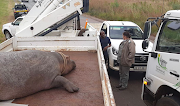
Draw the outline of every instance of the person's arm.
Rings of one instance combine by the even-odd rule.
[[[120,53],[121,55],[120,51],[121,53],[120,48],[122,41],[119,46],[117,57],[117,62],[120,63]]]
[[[108,37],[109,42],[108,40],[108,45],[102,49],[104,50],[102,51],[106,51],[108,47],[111,47],[111,42],[109,38]]]
[[[129,51],[128,60],[132,60],[135,56],[135,44],[136,43],[133,42],[129,43]]]
[[[103,51],[106,51],[108,47],[112,46],[111,45],[111,44],[103,48]]]
[[[109,42],[109,47],[111,47],[111,42],[109,38],[108,37],[109,41],[108,44]]]
[[[112,46],[111,45],[110,43],[107,47],[106,45],[107,48]]]

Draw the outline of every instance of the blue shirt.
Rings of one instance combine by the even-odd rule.
[[[111,42],[110,40],[109,37],[106,37],[104,38],[100,37],[101,47],[102,45],[102,51],[104,47],[108,46],[108,43],[110,46]],[[106,51],[103,51],[104,55],[109,55],[107,53],[107,49]]]

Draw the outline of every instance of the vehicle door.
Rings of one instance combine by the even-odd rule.
[[[164,21],[160,31],[159,30],[159,35],[155,42],[157,42],[156,43],[153,49],[154,52],[150,53],[148,67],[150,68],[148,69],[152,76],[154,76],[163,83],[165,83],[172,87],[177,88],[180,86],[180,78],[179,80],[180,74],[180,52],[180,21],[176,20],[166,20],[168,21]]]
[[[100,31],[104,31],[107,37],[107,25],[104,23],[102,26]]]
[[[14,36],[16,32],[16,30],[19,26],[19,25],[23,18],[17,18],[12,24],[10,27],[13,37]]]

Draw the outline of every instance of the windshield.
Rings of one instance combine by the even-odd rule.
[[[15,9],[26,9],[26,6],[24,5],[15,5]]]
[[[14,25],[19,25],[20,23],[23,19],[24,18],[18,18],[14,23]]]
[[[164,22],[161,30],[159,36],[156,48],[157,51],[165,52],[176,53],[180,53],[180,20],[168,20]]]
[[[123,33],[124,31],[128,31],[131,35],[131,38],[134,39],[142,39],[142,34],[143,34],[139,27],[135,26],[110,26],[109,34],[111,39],[123,39]]]

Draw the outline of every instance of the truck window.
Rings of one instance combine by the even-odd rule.
[[[26,9],[26,6],[24,5],[15,5],[15,9],[18,9],[16,10],[21,9]]]
[[[172,53],[180,53],[180,21],[178,20],[169,20],[164,22],[159,35],[157,44],[156,48],[156,52],[157,51]]]
[[[24,18],[18,18],[14,23],[14,25],[19,25],[20,23],[23,19]]]
[[[142,34],[143,34],[139,27],[135,26],[110,26],[109,34],[111,39],[123,39],[123,33],[124,31],[128,31],[131,35],[131,38],[134,39],[142,39]]]
[[[103,24],[102,28],[100,29],[104,31],[107,36],[107,25],[105,24]]]

